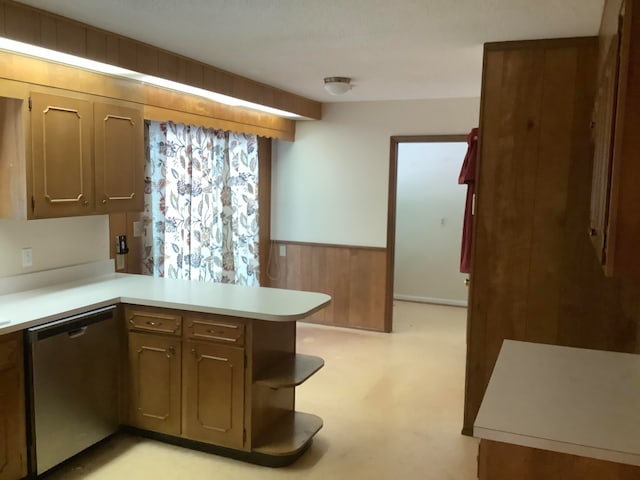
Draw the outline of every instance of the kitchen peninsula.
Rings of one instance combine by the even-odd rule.
[[[119,423],[130,430],[162,440],[269,466],[281,466],[295,461],[309,446],[313,437],[323,425],[318,416],[295,411],[295,388],[323,366],[322,358],[296,353],[296,323],[328,305],[331,299],[326,294],[156,278],[114,273],[112,260],[85,265],[0,279],[0,372],[13,372],[0,377],[0,395],[6,395],[10,386],[16,390],[8,409],[0,409],[0,417],[6,415],[9,427],[5,433],[10,457],[4,463],[10,467],[0,471],[0,479],[17,480],[26,474],[27,457],[25,441],[27,424],[24,412],[32,408],[23,387],[31,372],[21,372],[24,330],[115,305],[121,344],[121,359],[112,359],[121,379]],[[15,383],[16,371],[21,381]]]

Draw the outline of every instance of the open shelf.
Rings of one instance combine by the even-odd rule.
[[[289,456],[294,455],[305,448],[314,435],[322,428],[323,422],[321,418],[315,415],[299,412],[288,412],[277,420],[274,426],[268,433],[263,435],[252,449],[253,452],[273,456]]]
[[[276,389],[281,388],[294,387],[301,384],[324,366],[324,360],[319,357],[308,355],[296,354],[287,356],[263,372],[254,383]]]

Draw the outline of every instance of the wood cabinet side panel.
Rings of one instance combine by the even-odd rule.
[[[474,252],[469,311],[464,431],[470,433],[502,342],[505,338],[628,352],[635,346],[634,311],[621,311],[619,283],[604,279],[588,239],[589,199],[591,180],[591,148],[589,140],[589,117],[594,91],[596,51],[595,41],[572,46],[560,41],[548,41],[539,53],[518,58],[514,52],[495,49],[485,56]],[[537,48],[534,42],[525,48]]]
[[[248,429],[251,445],[253,445],[270,430],[284,412],[294,411],[295,406],[295,392],[294,388],[274,389],[255,384],[255,380],[260,377],[261,373],[268,369],[279,361],[285,356],[295,354],[296,348],[296,322],[290,322],[284,323],[253,320],[251,330],[251,348],[248,352],[249,370],[252,376],[250,380],[251,389],[250,393],[251,399],[251,423]]]
[[[636,254],[637,240],[640,236],[640,215],[637,207],[640,203],[640,190],[637,185],[640,180],[640,165],[637,161],[637,156],[640,149],[640,138],[637,134],[640,123],[640,2],[631,0],[626,0],[625,5],[625,12],[622,30],[617,111],[616,115],[612,173],[609,232],[609,237],[611,246],[607,263],[609,273],[640,279],[640,257]]]
[[[23,359],[23,341],[21,331],[10,335],[0,336],[0,384],[0,480],[15,480],[27,475],[27,461],[24,368]]]
[[[485,440],[481,440],[479,452],[479,480],[587,480],[601,480],[605,479],[628,480],[640,478],[640,467],[549,451]]]

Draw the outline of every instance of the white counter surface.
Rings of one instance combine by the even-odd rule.
[[[640,466],[640,355],[582,349],[505,340],[476,420],[474,426],[474,436],[485,439]]]
[[[326,294],[259,287],[247,287],[224,284],[203,283],[192,281],[167,279],[138,275],[108,273],[97,276],[72,280],[8,294],[0,295],[0,335],[23,329],[103,306],[123,303],[170,308],[272,321],[294,321],[303,319],[327,305],[332,299]],[[51,274],[47,273],[49,283]]]

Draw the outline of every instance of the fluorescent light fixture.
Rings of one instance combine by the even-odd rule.
[[[119,67],[72,55],[0,37],[0,50],[26,55],[92,71],[135,80],[156,86],[206,98],[210,100],[230,106],[243,107],[291,119],[303,119],[300,115],[271,107],[258,104],[204,89],[141,73]]]

